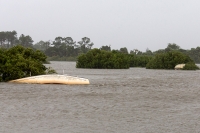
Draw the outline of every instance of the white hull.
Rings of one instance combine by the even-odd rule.
[[[39,84],[90,84],[88,79],[71,76],[65,75],[38,75],[40,76],[35,76],[24,78],[13,80],[8,82],[23,83]]]
[[[177,70],[183,69],[185,65],[186,64],[179,64],[177,65],[176,65],[174,69]]]

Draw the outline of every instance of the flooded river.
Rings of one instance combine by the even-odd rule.
[[[67,74],[87,78],[90,80],[91,85],[70,85],[48,84],[45,85],[31,84],[0,83],[0,133],[6,133],[200,133],[200,71],[157,70],[150,70],[143,68],[133,68],[120,70],[96,69],[75,69],[76,62],[51,62],[51,64],[47,65],[52,67],[60,74]]]

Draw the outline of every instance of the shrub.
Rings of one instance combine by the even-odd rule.
[[[147,63],[152,59],[152,56],[143,55],[139,55],[129,54],[129,61],[130,67],[146,67]]]
[[[57,72],[53,69],[50,67],[49,66],[46,70],[46,74],[56,74]]]
[[[184,67],[183,66],[183,70],[198,70],[199,68],[196,64],[192,63],[186,63]]]
[[[174,67],[178,64],[183,64],[190,63],[188,62],[194,63],[194,61],[190,59],[191,58],[187,55],[183,53],[176,51],[168,51],[170,52],[156,54],[154,58],[149,61],[146,66],[147,69],[174,69]]]
[[[17,45],[7,50],[2,51],[1,49],[0,52],[0,80],[3,81],[7,81],[25,77],[30,76],[30,72],[32,76],[43,74],[45,74],[46,67],[43,64],[44,61],[45,63],[46,57],[42,52],[38,51],[34,51],[34,50],[29,48],[25,48],[21,46]]]
[[[107,69],[128,69],[129,67],[129,60],[127,55],[119,52],[114,51],[110,52],[111,51],[106,51],[98,49],[93,49],[89,51],[85,54],[82,54],[78,56],[76,64],[77,69],[78,68],[90,68]]]

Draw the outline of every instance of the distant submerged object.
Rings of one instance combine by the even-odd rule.
[[[186,65],[184,64],[180,64],[176,65],[174,69],[177,70],[184,69],[182,68]]]
[[[9,82],[20,83],[24,83],[39,84],[90,84],[88,79],[76,77],[75,76],[63,75],[38,75],[40,76],[35,76],[23,78],[9,81]]]

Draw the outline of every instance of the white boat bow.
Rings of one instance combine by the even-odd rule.
[[[23,78],[9,81],[10,82],[21,83],[25,83],[40,84],[90,84],[89,80],[85,78],[75,77],[76,76],[62,75],[38,75],[40,76],[35,76]]]

